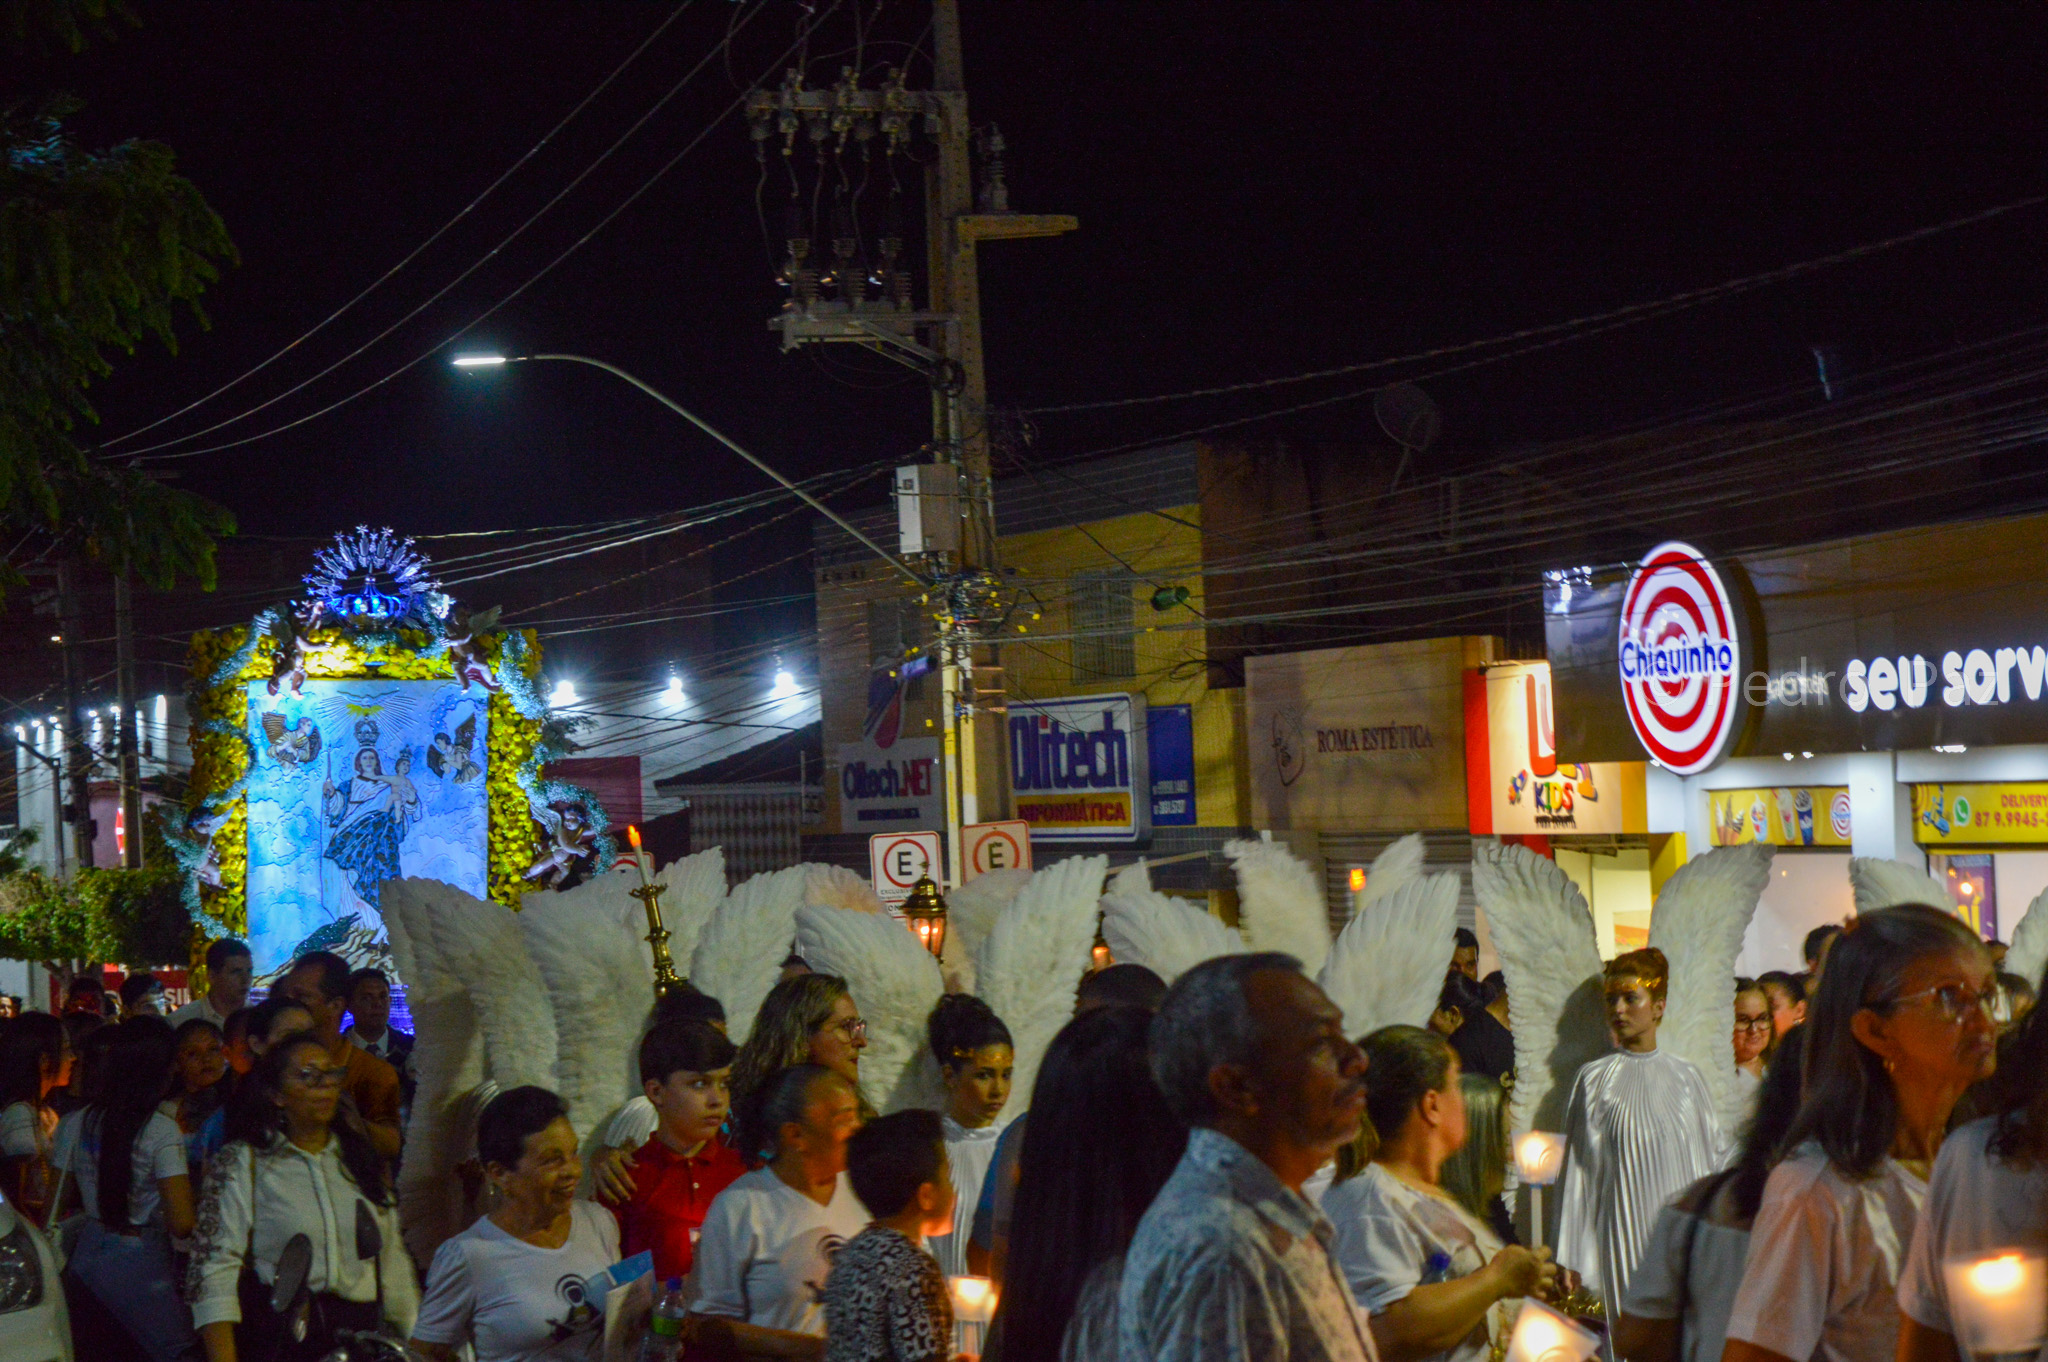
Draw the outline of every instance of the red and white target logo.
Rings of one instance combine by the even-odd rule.
[[[1736,609],[1716,570],[1696,548],[1674,540],[1657,546],[1642,559],[1629,584],[1621,609],[1619,666],[1623,697],[1633,729],[1651,757],[1680,776],[1700,772],[1717,762],[1738,724],[1740,667]]]

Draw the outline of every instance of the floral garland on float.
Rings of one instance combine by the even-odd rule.
[[[426,557],[393,531],[359,526],[317,554],[303,597],[270,605],[243,627],[198,632],[190,642],[187,692],[192,770],[181,828],[171,827],[169,844],[185,874],[184,895],[202,941],[232,934],[252,942],[259,982],[306,949],[333,949],[355,964],[392,965],[381,910],[381,883],[406,876],[441,880],[517,912],[527,891],[563,888],[616,856],[606,814],[590,790],[545,778],[544,767],[571,751],[570,734],[588,720],[551,710],[539,687],[540,647],[534,632],[499,628],[497,608],[472,613],[441,589]]]

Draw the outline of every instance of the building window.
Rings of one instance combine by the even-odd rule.
[[[1126,678],[1135,675],[1134,622],[1134,576],[1126,570],[1081,572],[1070,578],[1073,675],[1078,684],[1106,678]]]

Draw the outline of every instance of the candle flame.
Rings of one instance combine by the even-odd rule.
[[[640,834],[636,825],[628,825],[626,830],[629,842],[636,852],[640,850],[642,845]]]
[[[2006,1295],[2020,1288],[2024,1283],[2026,1275],[2023,1260],[2018,1253],[2007,1253],[1978,1262],[1968,1269],[1968,1280],[1973,1289],[1986,1296]]]

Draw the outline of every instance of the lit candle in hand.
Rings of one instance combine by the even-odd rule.
[[[636,825],[627,825],[627,835],[634,852],[635,863],[643,888],[648,887],[650,883],[647,855],[642,848],[642,840]]]
[[[1970,1259],[1949,1259],[1943,1266],[1956,1340],[1968,1355],[2034,1354],[2048,1335],[2048,1263],[2041,1255],[2009,1249]]]

